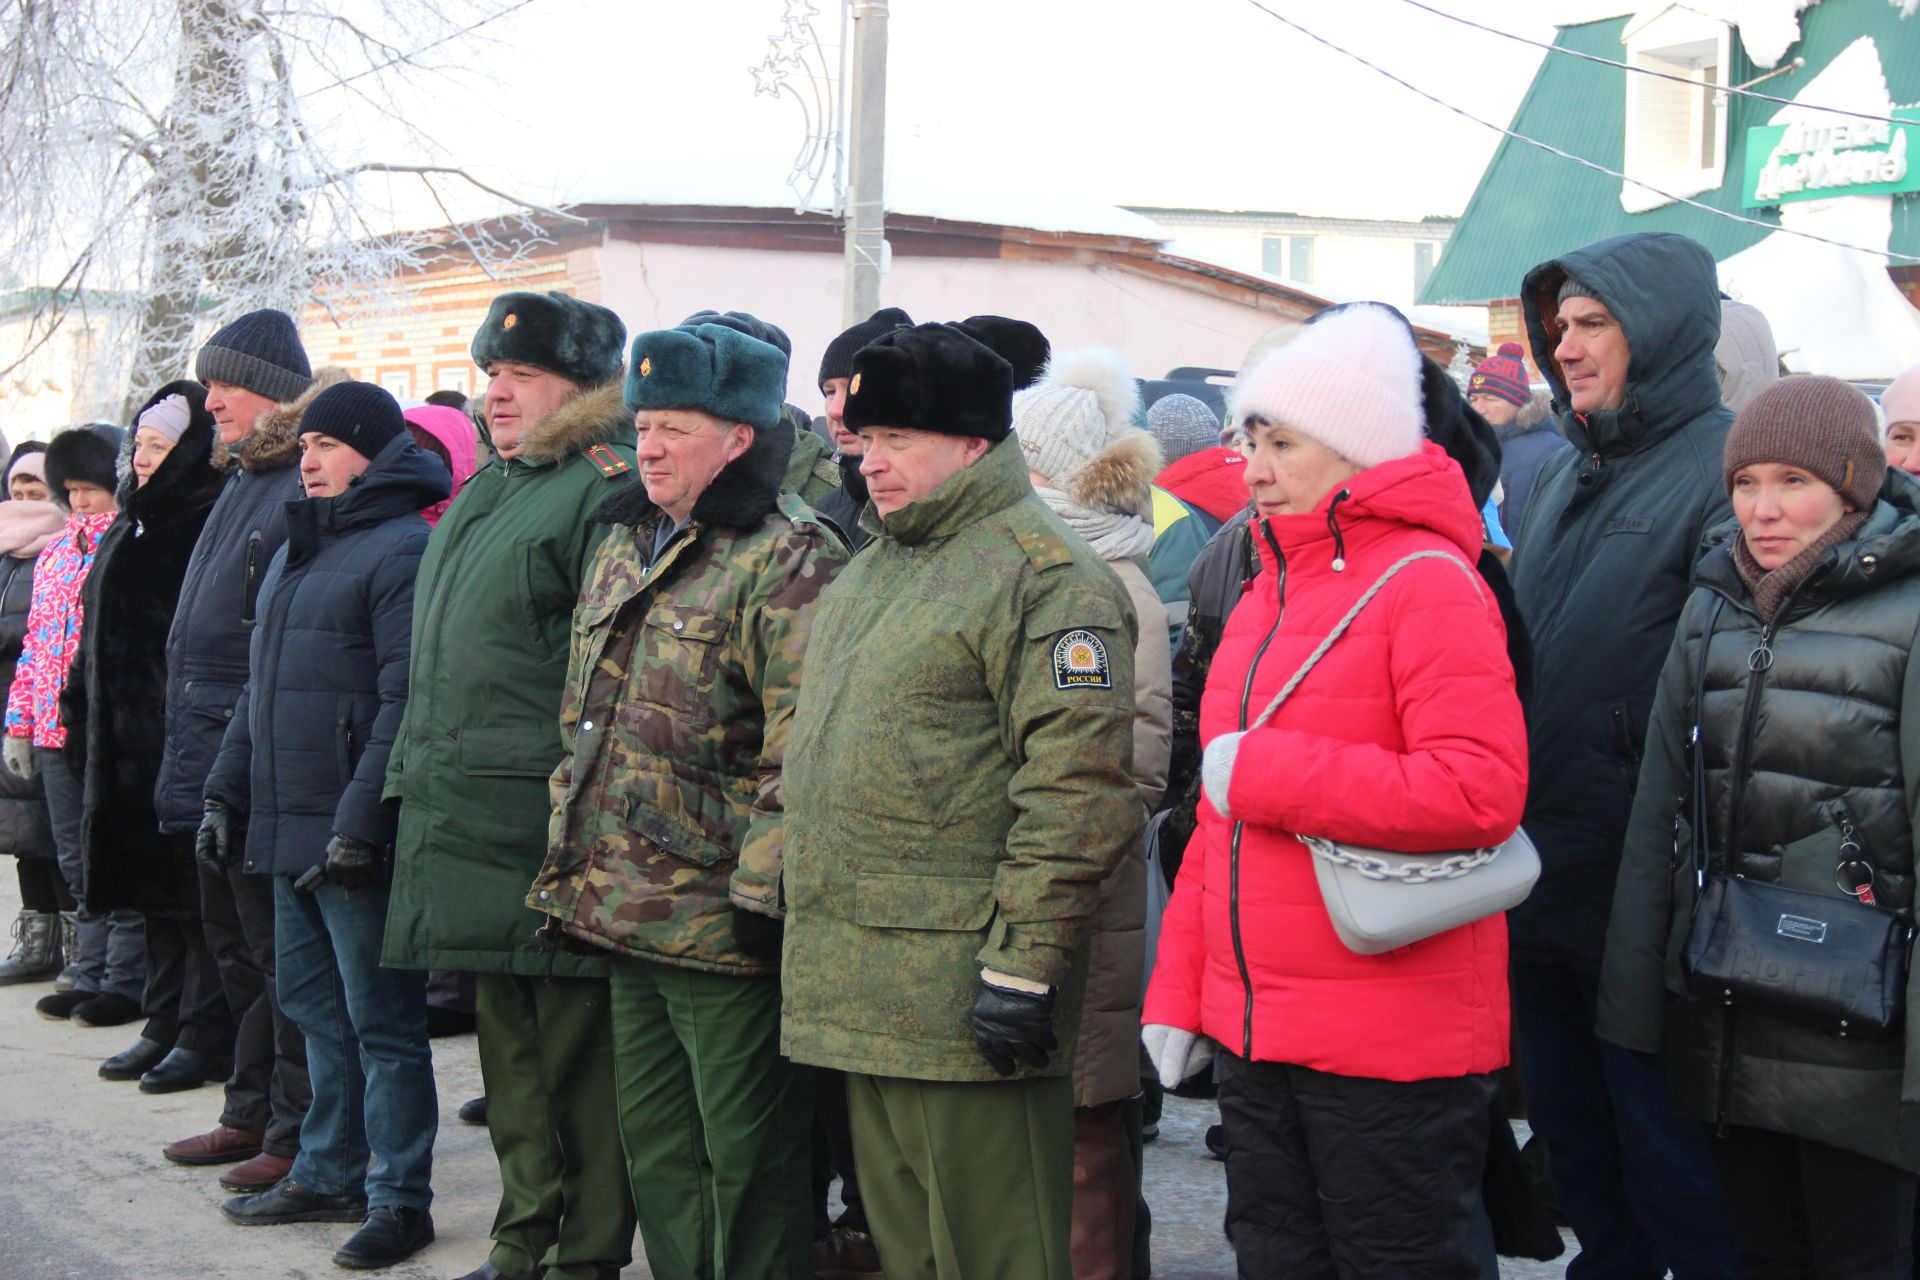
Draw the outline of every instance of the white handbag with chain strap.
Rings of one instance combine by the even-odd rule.
[[[1307,835],[1297,837],[1314,856],[1318,884],[1336,934],[1352,952],[1370,955],[1383,953],[1510,909],[1525,901],[1541,872],[1538,854],[1524,830],[1518,830],[1498,846],[1444,854],[1411,854],[1374,849]],[[1406,556],[1392,565],[1340,620],[1248,729],[1262,727],[1393,576],[1416,560],[1441,558],[1457,566],[1480,588],[1479,576],[1459,559],[1442,551],[1422,551]]]

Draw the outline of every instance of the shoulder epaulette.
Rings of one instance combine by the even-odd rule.
[[[1017,529],[1014,534],[1021,548],[1036,571],[1041,571],[1073,563],[1073,555],[1064,540],[1054,531],[1043,528]]]
[[[585,449],[585,456],[597,466],[603,477],[611,479],[630,473],[632,469],[630,464],[621,459],[611,448],[603,444],[595,444]]]

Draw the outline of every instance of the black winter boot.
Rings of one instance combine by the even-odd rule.
[[[62,968],[58,913],[21,911],[10,930],[15,943],[10,955],[0,962],[0,985],[7,985],[52,980]]]

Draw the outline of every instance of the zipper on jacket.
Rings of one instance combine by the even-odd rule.
[[[1633,750],[1630,728],[1627,722],[1625,709],[1615,705],[1610,711],[1610,721],[1616,752],[1621,762],[1625,777],[1628,794],[1631,799],[1636,794],[1640,761],[1639,754]]]
[[[244,627],[252,628],[256,620],[256,591],[259,555],[262,544],[262,534],[258,529],[249,534],[245,558],[245,571],[243,581],[243,604],[241,621]]]
[[[1731,875],[1739,852],[1739,839],[1751,734],[1759,698],[1774,660],[1772,641],[1788,615],[1801,590],[1825,575],[1817,568],[1793,590],[1777,609],[1773,619],[1763,627],[1758,644],[1748,655],[1747,664],[1751,675],[1735,740],[1730,810],[1725,848],[1726,867]]]
[[[1239,908],[1240,854],[1244,823],[1235,820],[1230,839],[1229,919],[1231,939],[1244,994],[1242,1057],[1250,1062],[1253,1058],[1252,1035],[1254,995],[1243,942]],[[1268,523],[1260,521],[1261,531],[1276,558],[1276,588],[1278,605],[1273,625],[1256,649],[1244,682],[1236,728],[1245,731],[1255,675],[1263,657],[1278,631],[1285,609],[1285,564]]]

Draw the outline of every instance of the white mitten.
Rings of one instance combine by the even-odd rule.
[[[35,775],[36,765],[31,742],[26,738],[8,735],[0,747],[0,752],[4,757],[4,765],[8,772],[21,779],[30,781]]]
[[[1228,795],[1232,774],[1241,742],[1246,735],[1243,731],[1223,734],[1211,741],[1204,750],[1201,772],[1203,792],[1220,816],[1231,820],[1232,816],[1229,810]]]
[[[1164,1088],[1174,1089],[1183,1081],[1205,1069],[1214,1057],[1213,1042],[1190,1031],[1159,1024],[1148,1024],[1142,1027],[1141,1040]]]

